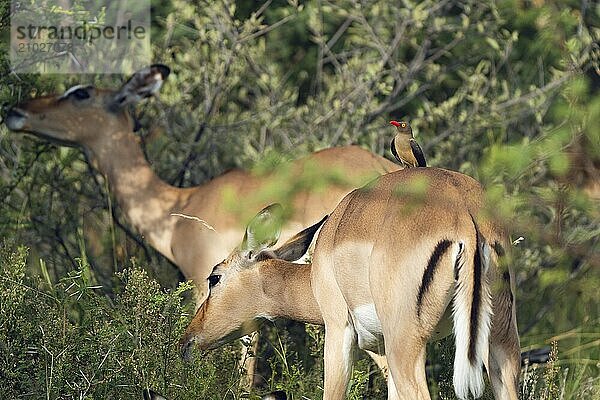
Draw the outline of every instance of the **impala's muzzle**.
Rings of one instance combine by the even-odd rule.
[[[29,115],[25,111],[15,107],[14,107],[9,110],[5,121],[6,125],[10,130],[14,131],[18,131],[24,128],[26,122]]]
[[[223,341],[211,342],[207,342],[203,339],[202,335],[195,332],[186,332],[179,341],[180,353],[181,356],[184,361],[188,362],[192,360],[192,351],[195,346],[198,352],[203,353],[209,350],[214,349],[225,343]]]
[[[185,334],[180,341],[179,346],[180,346],[181,356],[182,357],[184,361],[188,362],[191,360],[192,350],[194,343],[193,335]]]

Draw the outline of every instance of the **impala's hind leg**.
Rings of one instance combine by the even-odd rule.
[[[387,389],[388,391],[387,396],[387,400],[400,400],[400,398],[392,376],[393,375],[389,374],[387,376]]]
[[[492,326],[490,342],[489,363],[489,373],[494,395],[497,400],[518,400],[518,395],[520,368],[520,347],[516,321],[515,305],[514,300],[508,279],[508,272],[503,277],[504,282],[499,290],[495,290],[492,295],[493,311]]]
[[[406,336],[395,336],[388,345],[387,338],[385,345],[390,370],[388,380],[388,400],[430,400],[425,373],[425,341],[419,338],[410,337],[410,333]]]
[[[406,305],[399,296],[394,296],[385,300],[385,291],[379,291],[374,297],[381,322],[385,344],[385,352],[388,363],[388,400],[430,400],[425,372],[425,356],[427,337],[423,333],[421,322],[416,319],[415,309]]]
[[[333,269],[329,263],[330,259],[326,258],[319,261],[317,268],[313,268],[312,273],[313,291],[322,314],[325,327],[324,370],[324,400],[344,400],[347,388],[350,377],[353,359],[353,353],[357,340],[356,333],[350,319],[346,302],[333,274]],[[319,260],[317,255],[314,260]],[[314,284],[319,281],[319,285]]]
[[[425,372],[425,353],[427,340],[431,337],[449,302],[454,281],[452,255],[453,251],[452,242],[448,240],[426,242],[418,246],[401,235],[393,235],[396,239],[395,248],[410,248],[410,251],[395,257],[385,249],[372,252],[370,273],[371,291],[383,332],[385,351],[389,366],[389,375],[393,381],[387,388],[395,390],[397,398],[391,393],[387,394],[389,399],[414,400],[430,400]],[[386,268],[380,266],[392,266]]]
[[[324,370],[324,400],[341,400],[345,398],[348,384],[352,368],[353,353],[356,342],[356,334],[351,324],[349,322],[344,326],[334,324],[328,325],[326,322],[325,331]]]
[[[521,356],[520,358],[520,346],[516,320],[516,308],[514,296],[514,279],[511,275],[507,263],[509,261],[505,255],[504,248],[496,241],[493,245],[495,256],[494,265],[489,272],[491,281],[493,313],[491,331],[488,372],[496,400],[517,400],[518,396]]]

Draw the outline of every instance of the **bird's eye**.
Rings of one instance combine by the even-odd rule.
[[[404,128],[406,127],[406,124],[404,123],[403,122],[401,126]]]
[[[209,283],[209,288],[213,288],[215,286],[220,282],[221,276],[222,275],[218,275],[214,274],[216,275],[210,275],[208,279]]]

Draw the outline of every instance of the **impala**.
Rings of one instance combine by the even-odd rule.
[[[389,362],[388,399],[430,399],[425,377],[425,346],[428,341],[447,334],[453,324],[456,344],[454,368],[454,385],[458,398],[479,397],[483,390],[483,365],[487,369],[496,399],[516,400],[520,367],[520,355],[513,292],[509,270],[504,268],[507,259],[503,250],[509,246],[506,236],[498,226],[480,215],[484,196],[482,188],[474,179],[458,173],[436,168],[420,168],[394,172],[378,178],[376,182],[347,195],[328,218],[304,230],[276,249],[272,248],[279,236],[278,229],[271,229],[272,236],[257,238],[258,227],[271,223],[279,207],[270,206],[262,210],[248,226],[242,243],[222,262],[216,265],[208,279],[209,295],[186,330],[180,343],[186,355],[194,343],[201,349],[210,349],[255,330],[261,321],[281,317],[325,325],[325,399],[342,399],[345,395],[351,369],[352,350],[355,346],[386,355]],[[320,224],[323,224],[315,248],[312,265],[291,263],[304,254]],[[411,191],[414,184],[426,184],[425,192]]]
[[[241,170],[232,170],[200,186],[189,188],[174,187],[161,180],[152,170],[144,155],[133,129],[133,120],[127,111],[128,106],[157,93],[171,70],[163,65],[154,65],[137,72],[117,90],[103,89],[82,85],[75,86],[61,94],[36,98],[9,110],[6,120],[7,127],[14,131],[25,132],[61,144],[82,148],[92,166],[106,177],[117,201],[129,221],[149,244],[177,266],[186,278],[194,280],[197,286],[197,303],[201,304],[209,290],[204,284],[215,263],[223,259],[236,244],[245,224],[234,214],[225,209],[223,195],[225,191],[235,196],[242,210],[244,202],[260,193],[270,178]],[[310,222],[331,211],[343,196],[355,187],[362,185],[375,176],[398,169],[396,164],[354,145],[323,150],[291,163],[298,176],[306,166],[325,170],[337,169],[348,177],[348,181],[359,184],[333,185],[324,191],[302,191],[296,194],[291,207],[293,214],[284,228],[283,237],[290,237],[295,230],[308,226]],[[273,203],[264,200],[258,207]],[[206,223],[197,223],[198,218]]]

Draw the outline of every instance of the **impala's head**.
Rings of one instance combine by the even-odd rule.
[[[412,136],[412,129],[409,123],[404,121],[397,121],[393,120],[389,123],[394,126],[395,126],[398,132],[404,134],[408,134]]]
[[[297,264],[290,264],[302,257],[307,251],[315,234],[326,218],[299,233],[277,249],[273,248],[279,238],[281,231],[281,205],[275,204],[265,208],[256,215],[247,227],[242,244],[232,252],[227,259],[215,266],[208,279],[209,291],[208,298],[204,301],[186,330],[180,342],[184,357],[187,358],[194,343],[202,350],[211,349],[255,331],[263,320],[276,317],[270,313],[270,300],[264,295],[271,285],[282,279],[279,267],[297,268]]]
[[[133,131],[133,120],[128,113],[127,106],[156,93],[160,88],[164,79],[169,75],[170,71],[168,67],[156,64],[143,69],[137,72],[117,90],[103,89],[82,85],[75,86],[58,95],[51,95],[33,99],[10,109],[6,118],[6,125],[11,130],[29,133],[55,141],[71,145],[80,144],[84,145],[97,139],[102,135],[109,135],[114,132]]]

